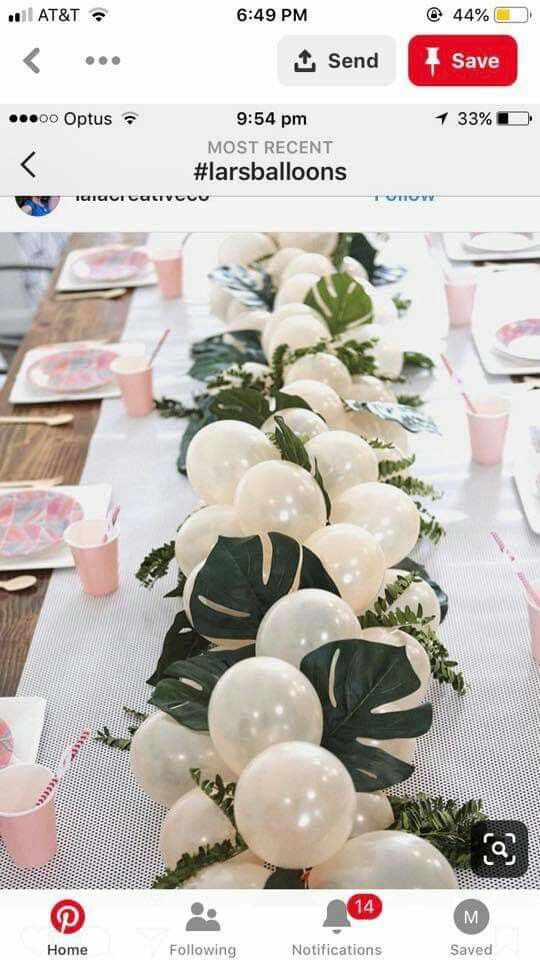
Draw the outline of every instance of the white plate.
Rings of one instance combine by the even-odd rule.
[[[534,238],[531,234],[519,233],[494,233],[484,233],[478,234],[463,241],[463,246],[471,250],[489,253],[513,253],[534,248],[538,246],[538,240]]]
[[[0,718],[6,721],[12,732],[14,743],[14,752],[11,763],[32,763],[36,760],[41,735],[44,723],[46,702],[42,697],[6,697],[0,699]]]

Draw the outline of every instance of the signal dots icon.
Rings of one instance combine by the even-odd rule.
[[[106,8],[100,7],[94,7],[89,12],[90,17],[96,22],[99,23],[103,21],[109,12]]]
[[[97,63],[102,66],[105,66],[109,63],[116,66],[121,63],[121,58],[117,56],[112,57],[109,61],[109,58],[105,56],[100,56],[98,59],[91,55],[86,57],[85,61],[87,65],[92,66]]]
[[[23,113],[19,115],[15,114],[10,114],[9,119],[10,123],[18,123],[25,124],[29,123],[33,124],[38,123],[57,123],[59,119],[58,114],[41,114],[39,115],[35,113],[27,114]]]
[[[127,124],[129,126],[133,125],[138,118],[139,114],[133,111],[127,111],[122,114],[122,118]]]

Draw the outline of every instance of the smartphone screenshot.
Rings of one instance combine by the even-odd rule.
[[[2,4],[0,40],[0,851],[1,952],[12,960],[69,956],[123,960],[211,957],[250,960],[347,957],[417,960],[461,957],[536,960],[540,875],[540,260],[538,7],[385,1],[372,5],[341,1],[242,6],[229,0],[144,5],[108,0],[79,7]]]

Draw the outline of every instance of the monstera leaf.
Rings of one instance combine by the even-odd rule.
[[[345,398],[344,403],[347,409],[354,412],[363,412],[367,411],[381,419],[394,421],[398,423],[408,431],[415,433],[423,431],[439,434],[439,430],[432,418],[420,412],[416,408],[401,404],[378,401],[362,401]]]
[[[409,557],[408,557],[399,562],[399,568],[414,573],[429,584],[435,592],[441,608],[441,624],[445,620],[448,610],[449,600],[448,596],[441,586],[431,578],[425,567]]]
[[[361,744],[359,738],[383,740],[419,737],[429,729],[432,719],[432,709],[429,703],[410,709],[378,714],[371,712],[377,707],[397,701],[419,689],[420,682],[408,659],[405,648],[354,639],[329,643],[312,652],[302,660],[301,669],[315,687],[322,704],[324,716],[324,727],[322,745],[339,758],[349,770],[357,791],[368,792],[385,788],[407,779],[415,769],[380,749]]]
[[[373,318],[373,312],[372,301],[359,282],[346,273],[337,273],[327,277],[323,277],[309,292],[305,299],[305,303],[319,313],[333,336],[337,336],[345,331],[349,326],[371,322]]]
[[[273,398],[273,403],[260,391],[251,387],[235,387],[222,389],[214,397],[210,404],[210,410],[216,419],[234,419],[249,423],[260,428],[273,412],[289,408],[302,408],[311,410],[309,404],[301,398],[278,392]]]
[[[209,337],[193,345],[191,351],[194,362],[189,371],[189,375],[197,380],[206,381],[215,377],[231,366],[237,366],[249,361],[266,364],[266,358],[262,350],[260,332],[253,330],[244,330],[234,332],[234,343],[226,341],[227,334],[220,334]]]
[[[184,611],[180,611],[176,616],[165,637],[162,652],[155,671],[147,682],[154,687],[164,676],[168,667],[175,662],[189,659],[206,651],[210,645],[209,641],[199,635],[192,627]]]
[[[167,667],[164,678],[159,681],[149,702],[185,726],[198,731],[208,731],[208,704],[213,690],[220,677],[234,664],[255,654],[255,646],[249,645],[236,650],[216,650],[205,653],[187,660],[175,662]]]
[[[259,267],[247,267],[239,265],[217,267],[209,273],[209,278],[219,285],[223,287],[236,299],[248,307],[268,309],[272,307],[275,295],[270,275]]]
[[[282,534],[273,532],[265,536],[234,538],[220,537],[195,579],[190,601],[190,613],[195,629],[204,636],[214,639],[255,640],[259,625],[266,611],[295,585],[299,588],[318,588],[338,594],[337,588],[314,553],[293,539]]]

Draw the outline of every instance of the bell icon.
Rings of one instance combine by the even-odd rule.
[[[345,902],[336,899],[329,902],[327,909],[327,915],[322,927],[328,928],[332,928],[335,934],[339,934],[343,928],[347,928],[351,926],[348,916]]]

